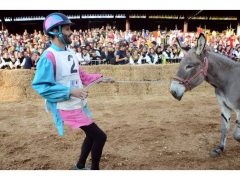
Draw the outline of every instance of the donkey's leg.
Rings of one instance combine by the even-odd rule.
[[[236,141],[240,142],[240,110],[238,110],[237,113],[237,118],[235,127],[233,135],[235,140],[238,140]]]
[[[222,120],[221,127],[221,135],[220,142],[219,146],[212,151],[211,154],[212,157],[216,157],[220,155],[223,151],[225,147],[227,138],[227,134],[230,124],[231,113],[231,109],[227,106],[222,97],[217,95],[217,98],[219,103],[221,107],[221,122]]]

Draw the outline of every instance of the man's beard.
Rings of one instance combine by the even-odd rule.
[[[63,34],[64,42],[65,40],[66,44],[71,44],[72,43],[71,36],[71,35],[68,36]]]

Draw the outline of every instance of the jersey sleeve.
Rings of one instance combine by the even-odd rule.
[[[58,83],[55,81],[54,72],[54,67],[52,62],[48,57],[47,59],[46,53],[44,53],[37,64],[37,69],[32,83],[32,87],[38,94],[46,99],[50,102],[58,102],[68,100],[70,97],[70,88],[62,85]]]
[[[81,67],[80,70],[80,77],[83,84],[84,85],[86,86],[92,82],[102,77],[102,74],[89,74],[85,72]]]

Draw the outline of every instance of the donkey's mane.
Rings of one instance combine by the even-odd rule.
[[[233,67],[240,66],[240,63],[237,62],[232,60],[232,59],[224,55],[211,51],[207,51],[208,55],[209,54],[208,58],[210,58],[214,60],[216,62],[214,63],[225,65],[223,66]]]

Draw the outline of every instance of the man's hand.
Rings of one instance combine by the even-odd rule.
[[[82,99],[82,100],[87,98],[88,94],[88,91],[84,89],[73,89],[70,91],[70,95],[74,97]]]

